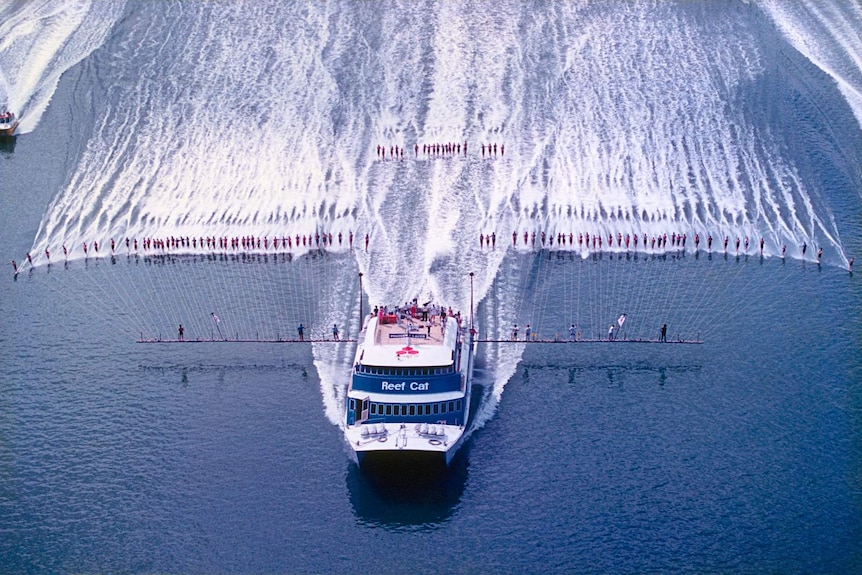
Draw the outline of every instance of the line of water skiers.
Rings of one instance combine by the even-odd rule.
[[[421,152],[423,156],[437,157],[456,156],[463,154],[466,158],[468,150],[468,144],[465,140],[464,144],[458,143],[443,143],[423,144],[421,147]],[[387,151],[387,146],[378,144],[377,147],[377,157],[379,160],[394,159],[404,159],[404,147],[390,145]],[[482,143],[479,148],[481,152],[482,158],[501,156],[505,155],[505,144],[492,143]],[[414,158],[418,158],[420,151],[420,147],[418,143],[413,146]]]
[[[354,247],[354,234],[351,230],[346,236],[340,232],[335,236],[331,233],[320,233],[269,238],[265,236],[221,237],[208,236],[188,237],[145,238],[141,240],[128,238],[124,239],[126,253],[138,253],[141,248],[146,252],[155,251],[163,253],[171,251],[192,249],[251,250],[288,250],[304,248],[318,249],[344,245],[345,239],[350,249]],[[616,247],[637,250],[640,244],[646,249],[666,249],[670,247],[685,249],[688,238],[686,233],[653,236],[617,233],[616,238],[611,233],[606,237],[597,234],[579,233],[576,239],[573,233],[548,234],[524,231],[521,237],[524,246],[530,245],[534,249],[538,240],[542,249],[554,246],[555,238],[558,246],[575,246],[575,238],[579,249],[601,251],[606,244],[610,250],[616,241]],[[496,249],[496,232],[479,234],[480,248]],[[101,250],[97,240],[89,244],[85,241],[82,245],[84,257],[97,256]],[[742,244],[745,254],[749,253],[749,237],[742,238],[737,237],[735,241],[735,251],[738,256]],[[693,238],[695,250],[700,250],[701,236],[696,233]],[[518,231],[512,231],[512,247],[517,247],[519,238]],[[713,237],[710,233],[706,238],[707,250],[712,251]],[[111,237],[110,242],[110,253],[114,254],[119,246]],[[370,235],[365,233],[364,240],[365,252],[369,249]],[[723,239],[723,249],[726,254],[730,238],[726,235]],[[759,243],[760,255],[764,253],[765,239],[760,237]],[[808,245],[804,241],[801,246],[802,258],[806,256]],[[69,250],[64,243],[62,247],[64,259],[68,258]],[[49,265],[51,261],[51,252],[47,248],[44,254]],[[854,257],[848,260],[848,270],[853,272]],[[816,253],[818,262],[822,260],[823,249],[819,248]],[[27,253],[27,262],[34,266],[32,254]],[[15,274],[19,271],[17,262],[11,261]],[[782,245],[781,258],[785,257],[786,245]]]
[[[678,234],[672,232],[670,239],[666,233],[649,238],[645,232],[642,236],[642,244],[645,249],[666,249],[670,240],[670,246],[684,249],[688,238],[686,233]],[[612,233],[608,234],[606,244],[603,236],[595,234],[579,233],[577,237],[579,248],[590,249],[591,241],[593,250],[602,250],[605,244],[609,249],[614,247],[614,237]],[[637,250],[641,240],[638,234],[626,234],[618,233],[616,237],[616,246],[620,249],[624,243],[627,250],[631,248]],[[479,240],[480,248],[486,248],[494,249],[496,245],[496,232],[490,234],[480,233]],[[559,246],[569,245],[574,247],[575,235],[571,233],[556,233],[556,241]],[[543,249],[546,245],[553,247],[555,239],[554,233],[548,235],[543,231],[537,236]],[[536,247],[537,235],[535,231],[531,233],[523,231],[523,245],[530,245],[532,249]],[[747,235],[742,241],[738,236],[735,241],[735,251],[739,254],[741,242],[744,246],[744,253],[748,254],[750,242]],[[512,247],[518,247],[518,231],[512,231]],[[701,241],[700,234],[696,233],[694,237],[695,250],[699,249]],[[712,252],[713,237],[710,233],[707,238],[707,249]],[[760,254],[764,255],[765,239],[761,237],[759,242]],[[808,248],[807,243],[803,242],[800,248],[804,259]],[[724,252],[728,249],[729,237],[725,236],[723,242]],[[817,252],[818,263],[822,258],[823,249],[819,248]],[[786,245],[782,245],[781,256],[785,258],[786,250]],[[853,258],[849,259],[850,272],[852,270]]]
[[[253,236],[235,237],[190,237],[144,238],[140,241],[136,238],[124,238],[126,253],[139,252],[142,248],[145,252],[156,251],[165,252],[173,250],[194,249],[251,250],[291,250],[295,247],[320,248],[337,245],[343,246],[345,239],[352,251],[354,243],[354,234],[351,230],[346,236],[340,232],[335,236],[331,233],[320,233],[269,238]],[[100,245],[97,240],[91,243],[83,242],[82,249],[85,257],[100,255]],[[122,250],[122,245],[110,238],[110,254],[114,254],[118,248]],[[64,259],[68,258],[70,250],[64,243],[62,250]],[[370,240],[369,234],[365,234],[364,243],[367,252]],[[44,254],[48,262],[51,263],[51,252],[47,248]],[[34,266],[32,254],[28,253],[27,260],[30,265]],[[18,263],[12,259],[13,270],[18,274]]]

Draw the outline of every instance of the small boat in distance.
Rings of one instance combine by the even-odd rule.
[[[0,136],[12,136],[17,128],[19,121],[14,113],[4,108],[2,112],[0,112]]]

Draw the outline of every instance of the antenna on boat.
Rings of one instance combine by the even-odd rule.
[[[474,313],[473,290],[473,284],[474,272],[469,272],[470,280],[470,328],[471,338],[474,331]]]
[[[359,302],[360,324],[360,331],[364,324],[363,306],[362,287],[362,281],[363,273],[359,271],[358,277],[359,275]]]

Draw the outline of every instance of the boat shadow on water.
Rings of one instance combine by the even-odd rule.
[[[386,461],[375,462],[372,466],[364,465],[362,469],[351,461],[346,477],[346,481],[351,503],[358,520],[367,525],[397,531],[431,530],[448,521],[461,500],[468,474],[468,453],[471,441],[468,439],[447,467],[442,461],[419,460],[400,463],[397,467]]]
[[[0,135],[0,153],[5,153],[12,154],[15,150],[17,140],[17,136],[10,136]]]

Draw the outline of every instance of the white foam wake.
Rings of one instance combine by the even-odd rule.
[[[124,0],[100,2],[73,0],[36,0],[31,2],[9,3],[0,7],[0,104],[4,103],[21,119],[17,133],[28,133],[35,128],[49,103],[62,74],[82,60],[104,43],[112,27],[122,14],[125,4]]]
[[[769,0],[763,3],[767,12],[792,45],[833,79],[862,127],[862,6],[857,2],[819,0],[815,1],[779,2],[775,0]]]

